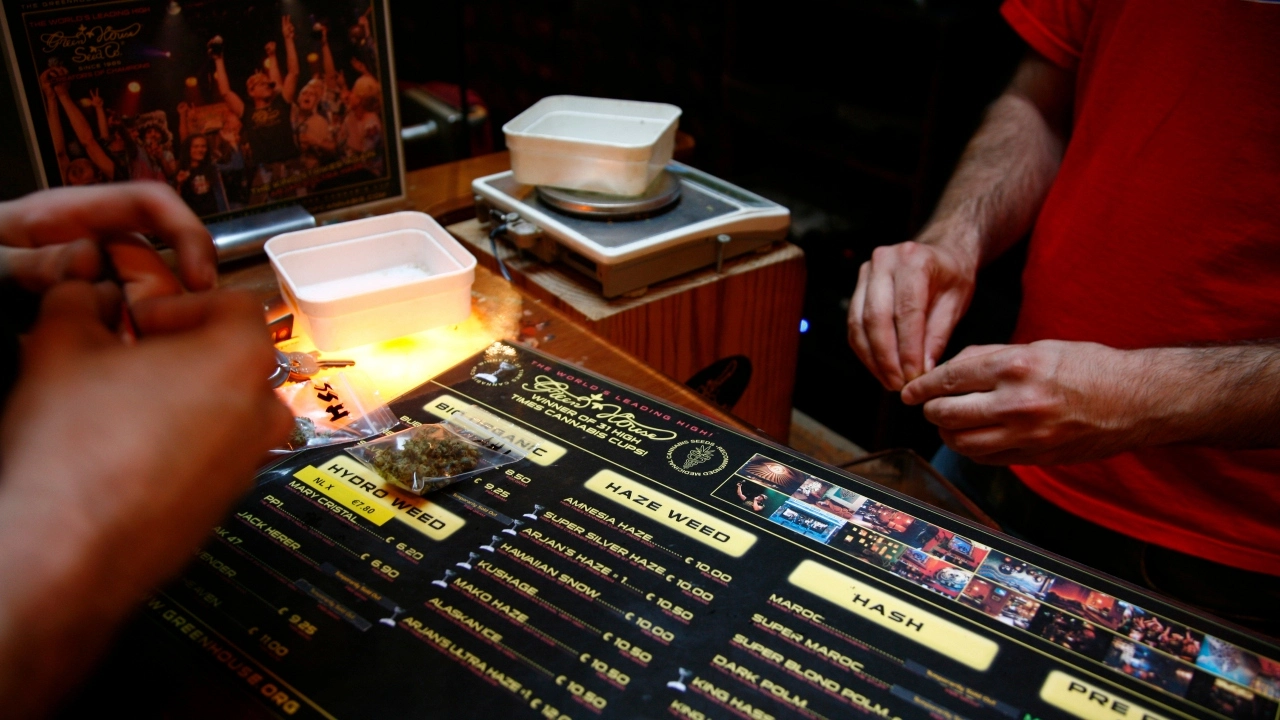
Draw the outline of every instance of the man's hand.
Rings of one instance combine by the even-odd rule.
[[[47,77],[47,81],[55,93],[60,97],[69,97],[69,84],[66,79],[69,74],[69,69],[60,66],[47,69],[41,77]]]
[[[5,458],[0,483],[0,614],[0,700],[17,717],[45,708],[103,647],[112,629],[150,588],[181,568],[224,511],[247,489],[253,471],[269,448],[283,442],[292,421],[266,381],[275,360],[258,306],[249,297],[215,292],[145,300],[134,308],[143,339],[133,346],[123,345],[101,321],[98,294],[86,283],[66,282],[47,291],[39,317],[24,346],[23,370],[0,422],[0,457]]]
[[[1005,93],[993,103],[976,135],[970,142],[931,219],[916,241],[876,249],[871,261],[862,266],[849,311],[849,340],[859,357],[885,387],[893,392],[933,369],[972,296],[977,269],[1006,250],[1030,229],[1061,161],[1075,77],[1033,51],[1022,61]]]
[[[857,286],[850,304],[848,318],[849,342],[862,361],[888,390],[898,391],[908,382],[933,369],[953,330],[972,298],[977,269],[977,257],[952,248],[941,226],[932,226],[918,241],[878,247],[873,253],[872,259],[861,266]]]
[[[1144,424],[1146,394],[1143,389],[1144,364],[1140,355],[1092,343],[1041,341],[1026,345],[971,346],[932,372],[906,385],[901,399],[909,405],[923,404],[925,417],[938,426],[946,446],[983,464],[1064,464],[1099,459],[1141,445],[1151,429]]]
[[[1024,345],[974,346],[903,388],[902,400],[909,405],[923,404],[925,417],[938,426],[945,444],[957,452],[985,464],[1067,464],[1101,459],[1122,452],[1160,445],[1191,444],[1238,448],[1275,448],[1280,444],[1280,345],[1262,343],[1188,348],[1157,348],[1121,350],[1094,343],[1046,340]]]
[[[105,247],[131,303],[181,291],[183,287],[138,233],[154,234],[177,252],[179,275],[187,289],[195,291],[211,289],[216,281],[216,255],[210,236],[200,220],[171,188],[158,182],[134,182],[82,188],[62,188],[35,193],[0,205],[0,280],[7,279],[37,293],[65,279],[95,280],[103,274],[99,246]]]

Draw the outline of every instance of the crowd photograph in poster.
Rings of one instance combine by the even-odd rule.
[[[191,0],[128,0],[109,3],[5,3],[5,19],[27,104],[30,133],[48,186],[84,185],[135,180],[161,181],[173,187],[198,216],[206,220],[295,201],[314,213],[399,194],[399,152],[393,139],[396,129],[382,4],[368,0],[277,0],[270,2]]]

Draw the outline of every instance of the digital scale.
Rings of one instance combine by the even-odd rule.
[[[516,183],[511,170],[473,180],[478,219],[494,223],[494,236],[501,236],[545,262],[561,262],[599,281],[605,298],[643,290],[654,283],[704,267],[720,267],[724,260],[768,245],[786,237],[791,220],[788,208],[686,165],[672,161],[641,196],[628,198]]]

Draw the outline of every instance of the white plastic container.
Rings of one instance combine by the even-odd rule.
[[[277,275],[283,297],[292,309],[295,317],[320,351],[331,351],[382,341],[465,320],[469,315],[476,259],[432,218],[420,212],[401,212],[278,235],[267,242],[264,249]]]
[[[503,126],[515,181],[527,185],[542,185],[625,196],[641,195],[672,157],[681,109],[670,104],[561,95],[545,97]]]

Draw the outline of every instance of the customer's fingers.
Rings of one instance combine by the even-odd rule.
[[[116,277],[120,282],[130,304],[157,297],[182,294],[182,286],[156,251],[144,238],[134,233],[113,234],[102,245],[110,260]]]
[[[43,296],[39,314],[30,334],[25,350],[28,358],[39,365],[65,360],[76,353],[76,349],[87,349],[117,342],[103,319],[103,298],[95,287],[87,282],[72,281],[58,284],[50,288]]]
[[[91,281],[99,277],[102,271],[101,254],[99,248],[92,240],[82,239],[60,245],[37,248],[20,248],[0,246],[0,282],[11,283],[31,292],[42,293],[53,285],[66,280],[78,280]]]
[[[7,229],[2,241],[10,246],[35,247],[65,243],[82,238],[100,240],[120,232],[137,232],[154,235],[177,251],[179,272],[184,284],[191,290],[211,289],[216,283],[216,255],[210,235],[199,219],[172,189],[163,183],[137,181],[90,187],[63,188],[35,193],[0,205],[0,223]]]

